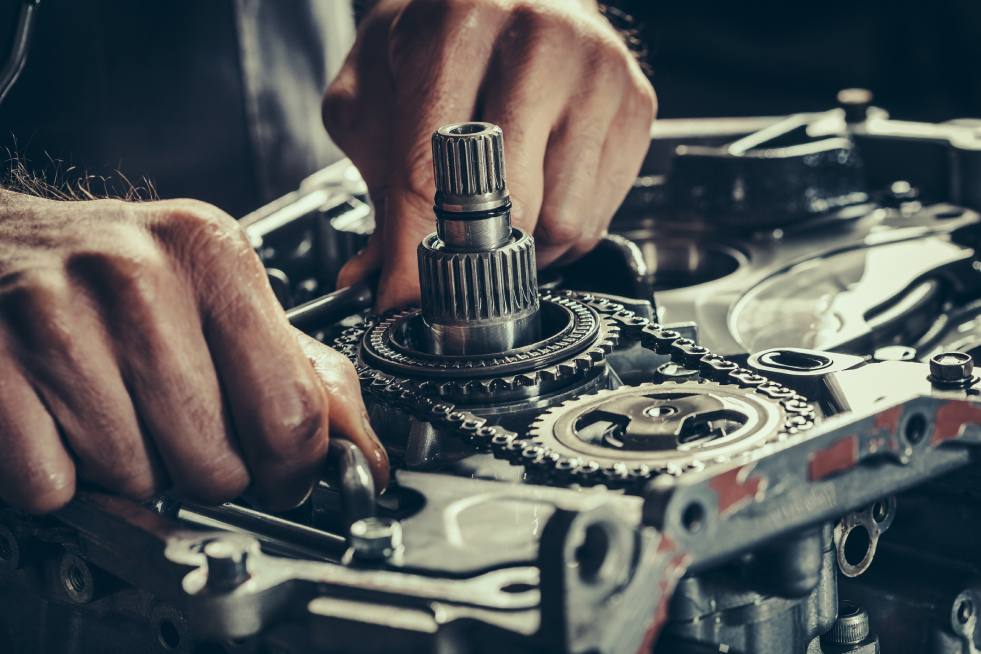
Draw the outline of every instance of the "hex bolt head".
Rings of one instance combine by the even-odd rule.
[[[402,547],[402,526],[397,520],[389,518],[369,517],[354,522],[350,527],[349,540],[354,555],[357,559],[378,561],[388,559]]]
[[[221,539],[217,539],[207,543],[204,548],[208,571],[207,584],[209,588],[222,591],[232,590],[243,583],[249,577],[248,562],[248,551],[238,543]]]
[[[931,357],[929,361],[930,378],[933,383],[940,385],[962,385],[970,383],[973,379],[973,359],[969,354],[958,352],[942,352]]]

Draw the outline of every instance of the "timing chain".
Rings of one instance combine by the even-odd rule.
[[[556,484],[604,485],[613,488],[636,488],[655,474],[648,466],[619,463],[604,466],[576,457],[562,456],[543,447],[537,440],[498,425],[488,424],[487,419],[447,402],[432,397],[414,388],[412,381],[379,371],[359,361],[358,348],[362,337],[371,323],[363,322],[342,332],[333,346],[353,362],[364,394],[373,397],[441,430],[458,435],[479,451],[490,451],[494,456],[525,466],[530,473]],[[586,304],[614,321],[620,328],[620,344],[637,344],[659,355],[669,355],[673,362],[698,372],[701,378],[750,390],[780,403],[790,416],[780,436],[785,437],[813,428],[816,414],[806,398],[795,391],[719,355],[702,346],[606,297],[565,290],[562,295]]]

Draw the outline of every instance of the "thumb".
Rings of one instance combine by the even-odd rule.
[[[366,246],[353,257],[345,263],[338,274],[337,287],[342,288],[367,280],[381,267],[380,246],[381,235],[376,232],[370,236]]]
[[[435,230],[435,220],[432,208],[432,198],[423,196],[415,191],[391,188],[384,204],[385,215],[381,221],[380,245],[381,271],[376,309],[380,312],[418,302],[420,295],[417,249],[420,241]]]

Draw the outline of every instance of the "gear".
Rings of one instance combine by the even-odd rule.
[[[557,386],[588,375],[598,367],[605,364],[606,355],[613,350],[619,339],[620,327],[614,316],[623,306],[586,294],[542,294],[540,302],[548,333],[538,343],[499,354],[455,356],[429,354],[413,344],[413,332],[422,327],[419,309],[409,309],[386,315],[376,322],[363,324],[347,330],[334,345],[349,356],[356,365],[363,365],[408,381],[423,393],[457,402],[495,402],[542,394]]]
[[[528,434],[531,442],[540,449],[535,458],[525,460],[531,469],[584,482],[639,481],[658,473],[678,473],[703,466],[712,461],[727,460],[799,430],[801,424],[794,406],[784,406],[797,401],[776,399],[756,388],[747,388],[708,381],[686,381],[626,386],[579,397],[543,412],[532,424]]]

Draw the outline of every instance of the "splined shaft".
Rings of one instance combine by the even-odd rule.
[[[437,231],[421,241],[418,251],[423,317],[431,333],[429,345],[433,353],[459,355],[503,352],[532,343],[540,337],[539,302],[533,238],[511,225],[509,197],[506,180],[502,130],[493,124],[474,122],[444,126],[433,134],[432,143],[436,186],[435,207]]]

